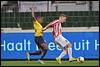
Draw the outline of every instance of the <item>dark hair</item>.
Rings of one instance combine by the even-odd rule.
[[[37,16],[36,19],[42,18],[44,16]]]

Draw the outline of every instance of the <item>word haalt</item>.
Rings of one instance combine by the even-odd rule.
[[[9,51],[15,51],[13,50],[21,51],[26,50],[24,51],[29,50],[31,50],[31,45],[30,47],[31,43],[30,40],[28,40],[24,39],[23,42],[18,42],[16,43],[12,42],[8,42],[8,43],[4,40],[2,45],[1,43],[1,49],[2,47],[4,51],[8,50]]]

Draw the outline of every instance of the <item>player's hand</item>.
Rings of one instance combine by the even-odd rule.
[[[45,31],[46,29],[47,28],[43,28],[42,31]]]

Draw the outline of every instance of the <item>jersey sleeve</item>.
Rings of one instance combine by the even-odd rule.
[[[51,22],[51,26],[52,26],[60,21],[58,20],[54,20],[56,21]]]
[[[37,29],[37,23],[38,21],[37,20],[33,20],[33,25],[34,29]]]

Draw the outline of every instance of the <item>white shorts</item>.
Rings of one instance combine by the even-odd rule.
[[[55,41],[61,45],[63,47],[64,47],[71,42],[68,41],[68,40],[61,35],[60,35],[56,37],[55,40]]]

